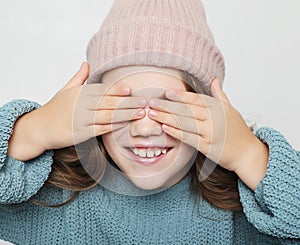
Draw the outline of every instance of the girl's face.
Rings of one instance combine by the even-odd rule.
[[[162,124],[149,118],[148,115],[148,105],[146,108],[146,116],[141,119],[129,122],[127,126],[123,128],[104,135],[102,137],[105,148],[112,159],[122,172],[126,174],[131,182],[141,189],[147,190],[151,190],[162,187],[168,187],[175,184],[184,177],[189,170],[197,153],[195,149],[168,135],[162,129]],[[164,71],[168,70],[172,75],[158,71],[156,67],[155,72],[146,70],[135,73],[128,71],[127,75],[120,79],[120,74],[126,73],[126,70],[131,68],[122,67],[110,71],[105,74],[102,81],[104,83],[116,83],[129,86],[132,91],[132,96],[145,97],[149,103],[150,98],[157,98],[164,99],[165,92],[170,89],[175,89],[186,90],[185,83],[183,82],[182,75],[179,71],[164,69]]]

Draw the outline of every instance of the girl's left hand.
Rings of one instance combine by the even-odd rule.
[[[225,93],[222,90],[217,79],[214,79],[211,89],[213,97],[196,93],[178,90],[170,92],[166,92],[166,96],[167,100],[152,98],[150,101],[150,106],[149,117],[163,124],[162,127],[165,132],[171,136],[195,148],[219,165],[229,170],[234,171],[238,169],[239,165],[249,158],[249,154],[253,155],[256,151],[255,147],[260,147],[261,142],[251,131],[243,119],[241,115],[231,104]]]

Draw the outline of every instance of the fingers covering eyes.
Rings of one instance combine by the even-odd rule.
[[[166,98],[172,101],[177,102],[188,104],[190,104],[205,107],[210,107],[210,106],[215,104],[215,99],[210,96],[196,93],[183,91],[179,90],[173,90],[175,91],[170,91],[166,92]]]
[[[203,128],[207,128],[208,121],[201,121],[194,118],[188,118],[184,116],[176,115],[165,112],[160,111],[156,111],[150,110],[149,114],[151,118],[163,124],[165,124],[177,129],[179,129],[183,131],[188,132],[199,135],[202,135]]]
[[[90,121],[89,125],[100,125],[111,124],[116,123],[129,121],[139,119],[145,116],[145,110],[141,109],[127,109],[123,110],[103,110],[92,112],[91,112],[90,116],[93,117]]]
[[[81,108],[85,110],[85,109],[92,110],[102,110],[109,109],[107,110],[120,109],[129,109],[140,108],[145,107],[147,103],[145,99],[142,97],[131,97],[109,96],[86,96],[84,97],[82,96],[78,98],[76,105],[77,109]]]
[[[190,118],[194,118],[200,120],[207,120],[208,117],[209,119],[209,113],[207,109],[208,108],[197,106],[198,105],[186,104],[170,101],[158,99],[151,99],[150,104],[151,107],[155,109],[163,112],[167,112],[175,115],[184,116]]]

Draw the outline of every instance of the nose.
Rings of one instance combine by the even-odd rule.
[[[148,137],[156,135],[157,136],[161,135],[163,131],[161,125],[162,127],[162,124],[156,121],[155,121],[148,117],[149,107],[145,108],[146,112],[146,116],[144,118],[129,122],[129,129],[130,135],[134,137],[139,136],[144,137]]]

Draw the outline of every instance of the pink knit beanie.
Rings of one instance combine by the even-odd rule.
[[[87,60],[90,65],[90,73],[89,82],[94,83],[99,82],[104,72],[122,66],[142,65],[171,68],[185,71],[197,78],[205,90],[210,91],[211,82],[214,78],[218,78],[222,86],[225,70],[223,57],[220,51],[215,44],[214,38],[207,24],[205,12],[201,0],[115,0],[115,1],[108,15],[104,21],[100,29],[91,39],[87,48]]]

